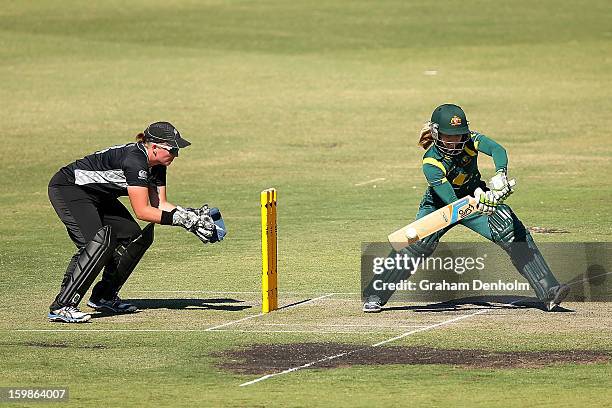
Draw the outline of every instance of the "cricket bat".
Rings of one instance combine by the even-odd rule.
[[[388,239],[393,248],[398,251],[448,226],[456,223],[479,211],[476,207],[477,203],[477,199],[472,196],[466,196],[435,211],[390,234]],[[515,186],[515,180],[513,179],[508,182],[510,186]]]

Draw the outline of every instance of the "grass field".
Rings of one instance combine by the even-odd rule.
[[[526,225],[567,230],[563,235],[534,234],[537,241],[612,241],[612,222],[607,205],[611,197],[612,148],[605,129],[612,120],[612,36],[609,1],[419,2],[409,1],[155,1],[38,1],[0,2],[0,92],[2,135],[0,174],[5,184],[0,200],[0,386],[70,386],[70,406],[112,405],[125,406],[398,406],[603,406],[612,400],[612,362],[599,358],[584,364],[568,359],[551,366],[532,363],[508,367],[464,366],[450,361],[431,364],[376,362],[377,351],[389,346],[428,347],[443,350],[481,350],[491,352],[610,352],[612,348],[612,309],[609,303],[569,303],[572,312],[548,314],[538,309],[464,304],[436,311],[400,308],[374,316],[361,314],[358,291],[361,242],[378,241],[413,218],[426,185],[420,169],[422,152],[416,145],[417,132],[438,104],[451,101],[465,107],[471,127],[493,137],[509,150],[510,172],[519,185],[510,203]],[[46,313],[74,247],[48,201],[47,182],[59,167],[101,148],[131,141],[150,121],[171,120],[193,144],[173,164],[169,173],[169,199],[191,207],[206,202],[222,208],[230,233],[223,244],[205,247],[181,229],[156,227],[156,241],[122,292],[143,310],[130,316],[96,316],[92,323],[75,327],[47,323]],[[273,186],[279,190],[279,281],[282,305],[294,305],[269,315],[259,317],[260,253],[258,191]],[[293,359],[259,370],[232,370],[228,353],[276,343],[298,348]],[[326,357],[336,346],[365,348],[364,364],[344,362],[330,368],[322,364],[238,387],[256,378]],[[449,241],[480,241],[477,235],[457,227],[444,238]],[[480,159],[484,178],[493,175],[492,162]],[[298,353],[314,342],[320,353]]]

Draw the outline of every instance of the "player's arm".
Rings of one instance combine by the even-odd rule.
[[[204,243],[221,241],[225,233],[224,224],[217,208],[218,218],[217,222],[213,219],[208,208],[196,210],[174,206],[165,200],[165,187],[162,194],[157,193],[153,198],[149,197],[149,187],[141,186],[129,186],[127,189],[130,202],[136,216],[139,220],[166,225],[180,226],[197,236]],[[158,204],[158,207],[151,205],[152,200]],[[219,232],[219,226],[223,226],[223,230]]]
[[[136,216],[139,220],[161,224],[163,208],[159,207],[161,203],[157,194],[151,195],[149,194],[150,188],[142,186],[127,186],[129,201]]]
[[[151,205],[165,211],[173,211],[177,206],[167,201],[166,179],[167,167],[159,165],[153,167],[151,170],[151,176],[149,188],[149,198]]]
[[[502,171],[507,174],[508,158],[507,153],[504,147],[499,144],[492,139],[482,134],[476,133],[473,137],[474,145],[477,150],[487,155],[492,157],[495,165],[496,171]]]
[[[507,176],[508,157],[505,149],[498,143],[486,136],[478,133],[472,135],[475,147],[479,151],[492,157],[496,168],[496,175],[489,181],[489,187],[493,193],[495,198],[501,203],[511,194],[513,193],[513,186]]]
[[[432,188],[436,194],[445,204],[449,204],[457,200],[457,197],[450,182],[446,179],[446,170],[442,163],[432,158],[426,158],[423,162],[423,171],[428,183]]]
[[[176,208],[175,205],[167,201],[166,186],[149,186],[149,201],[152,206],[160,209],[169,212]]]

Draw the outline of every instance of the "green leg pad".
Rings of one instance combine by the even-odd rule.
[[[491,230],[493,241],[502,247],[510,256],[513,264],[522,276],[526,278],[539,300],[546,302],[552,300],[559,284],[543,257],[531,235],[526,229],[522,223],[507,205],[501,205],[495,213],[489,217],[489,223]]]

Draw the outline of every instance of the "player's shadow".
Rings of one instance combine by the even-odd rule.
[[[407,310],[417,312],[437,312],[460,311],[491,309],[538,309],[543,311],[547,310],[542,302],[540,302],[537,298],[521,296],[474,296],[423,305],[403,306],[397,306],[383,307],[382,312],[388,311]],[[574,310],[568,309],[558,305],[552,312],[574,312]]]
[[[251,308],[252,305],[242,304],[245,301],[229,298],[211,298],[207,299],[191,298],[184,298],[178,299],[174,298],[166,299],[145,299],[139,298],[135,299],[125,300],[136,306],[139,310],[158,309],[182,309],[234,311],[239,311]]]

